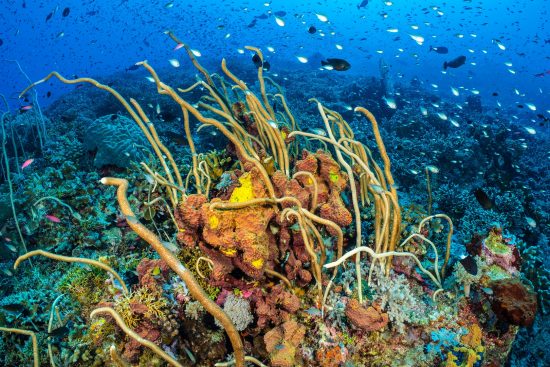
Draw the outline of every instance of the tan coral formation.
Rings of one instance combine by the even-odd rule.
[[[305,335],[306,327],[293,320],[289,320],[283,324],[267,332],[264,336],[264,340],[267,352],[270,353],[271,367],[292,367],[296,366],[296,355],[297,349]]]

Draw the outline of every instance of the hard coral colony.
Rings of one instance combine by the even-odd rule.
[[[118,204],[128,227],[152,247],[159,259],[137,258],[136,263],[137,282],[128,289],[123,278],[109,265],[116,266],[116,260],[95,261],[34,250],[17,259],[16,265],[36,254],[67,262],[82,262],[105,270],[103,283],[97,281],[98,273],[80,272],[65,281],[67,291],[82,303],[82,318],[87,326],[81,333],[79,343],[96,352],[94,365],[112,363],[118,366],[162,364],[162,360],[172,366],[244,366],[248,363],[278,367],[305,366],[455,366],[502,365],[519,326],[532,324],[538,300],[518,279],[519,259],[515,248],[497,228],[469,256],[469,260],[449,265],[452,230],[452,219],[440,213],[416,222],[403,217],[387,154],[375,117],[363,107],[355,110],[371,123],[382,164],[378,164],[372,151],[354,137],[354,132],[341,115],[314,98],[309,101],[315,104],[325,128],[322,134],[301,131],[278,85],[263,76],[263,67],[258,67],[259,96],[228,69],[224,59],[221,64],[226,80],[216,74],[217,81],[198,61],[190,48],[171,33],[167,34],[185,50],[204,79],[185,89],[175,89],[163,82],[147,61],[137,63],[150,73],[160,94],[169,96],[182,110],[186,137],[192,156],[191,168],[185,175],[136,100],[127,100],[110,87],[89,78],[67,79],[54,71],[28,89],[55,77],[67,84],[89,83],[116,96],[142,131],[156,158],[154,167],[142,161],[143,170],[163,192],[175,227],[178,246],[168,244],[139,220],[128,199],[129,182],[124,178],[104,177],[100,183],[116,187]],[[190,127],[190,114],[204,126],[214,127],[228,139],[230,160],[211,154],[198,154]],[[443,219],[449,223],[447,242],[435,244],[431,221]],[[0,328],[4,332],[24,333],[32,337],[35,365],[40,365],[36,336],[31,330]],[[208,92],[197,106],[188,102],[183,95],[200,88]],[[58,359],[50,341],[47,350],[51,361]],[[263,60],[261,50],[247,46]],[[284,108],[274,110],[275,100]],[[271,87],[281,93],[269,94]]]

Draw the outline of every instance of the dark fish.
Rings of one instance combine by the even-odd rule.
[[[491,209],[493,206],[493,202],[489,197],[484,191],[483,189],[479,188],[474,191],[474,194],[477,200],[482,207],[487,210]]]
[[[448,48],[446,47],[441,46],[435,47],[430,46],[429,52],[430,51],[435,51],[436,53],[443,54],[447,54],[448,52]]]
[[[187,145],[188,143],[187,139],[186,138],[183,134],[179,133],[171,132],[172,131],[168,131],[163,133],[163,137],[165,137],[170,140],[179,145]]]
[[[113,121],[117,119],[118,117],[118,115],[116,114],[112,114],[110,118],[111,121]]]
[[[312,34],[316,33],[317,29],[316,31],[316,27],[312,25],[312,27],[311,25],[308,29],[308,33]]]
[[[368,5],[368,0],[364,0],[358,5],[357,6],[358,10],[359,9],[367,6],[365,5]]]
[[[70,9],[71,8],[67,7],[63,10],[62,15],[63,17],[67,17],[68,16],[70,12]]]
[[[264,61],[262,64],[262,61],[259,55],[258,54],[254,54],[254,55],[252,58],[252,60],[256,68],[262,67],[264,71],[269,71],[270,67],[270,63],[268,61]]]
[[[521,104],[517,104],[517,107],[521,109],[522,109],[525,107]]]
[[[51,91],[48,91],[46,95],[47,98],[51,97]]]
[[[3,44],[3,40],[1,38],[0,40],[0,46],[4,45]]]
[[[53,17],[54,13],[55,12],[52,12],[48,14],[45,20],[46,22],[48,21]]]
[[[262,66],[262,61],[259,55],[255,53],[253,57],[252,56],[252,60],[256,68],[258,68]]]
[[[478,269],[477,264],[473,256],[469,255],[464,258],[460,260],[459,260],[461,264],[468,273],[474,276],[478,274]]]
[[[492,96],[496,96],[494,97],[498,96],[498,93],[497,92],[493,92],[492,95]]]
[[[275,15],[279,17],[283,17],[286,16],[287,13],[284,11],[278,11],[274,12]]]
[[[130,67],[125,69],[126,72],[130,71],[134,71],[138,69],[139,67],[140,66],[133,64],[135,65],[130,66]]]
[[[350,63],[343,59],[335,58],[329,58],[325,61],[321,61],[321,65],[324,66],[329,66],[334,70],[340,71],[344,71],[349,70],[351,66]]]
[[[247,28],[251,28],[255,26],[257,21],[256,19],[253,19],[252,22],[247,25]]]
[[[460,56],[448,62],[444,62],[443,68],[446,69],[449,67],[453,68],[457,68],[465,64],[466,58],[465,56]]]
[[[68,321],[65,325],[55,329],[48,333],[49,336],[56,338],[63,338],[68,335],[71,330],[73,323],[72,321]]]
[[[8,303],[10,304],[1,305],[0,307],[6,311],[12,313],[18,313],[22,312],[26,310],[26,308],[24,305],[17,303]]]

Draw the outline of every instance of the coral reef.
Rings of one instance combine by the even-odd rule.
[[[500,139],[501,146],[481,139],[483,129],[469,125],[472,135],[460,142],[467,148],[455,151],[449,128],[429,114],[404,125],[414,115],[423,96],[390,81],[386,66],[381,64],[382,81],[357,81],[340,88],[349,90],[349,103],[355,104],[367,94],[367,107],[382,94],[393,93],[399,102],[408,94],[412,103],[395,112],[374,104],[372,111],[386,122],[380,125],[368,110],[336,112],[340,105],[319,102],[328,98],[327,91],[312,89],[313,101],[324,128],[313,127],[313,111],[305,103],[305,87],[284,94],[281,86],[257,69],[258,91],[251,89],[222,63],[223,76],[208,73],[185,44],[169,33],[172,40],[185,49],[203,77],[186,90],[171,88],[146,61],[137,65],[150,73],[160,93],[171,97],[178,108],[158,105],[151,121],[136,101],[120,99],[134,121],[117,112],[105,99],[81,112],[64,108],[66,101],[51,107],[51,117],[78,126],[91,122],[84,136],[78,130],[46,143],[39,174],[16,173],[10,176],[18,188],[15,202],[29,249],[45,249],[59,254],[93,258],[117,270],[129,289],[121,286],[118,276],[85,265],[45,264],[38,257],[13,271],[7,266],[23,251],[13,248],[15,228],[9,213],[1,214],[3,271],[7,278],[1,280],[0,324],[36,331],[42,365],[49,359],[61,365],[99,366],[114,363],[143,366],[163,365],[204,366],[235,364],[240,367],[253,360],[271,366],[496,366],[504,365],[518,329],[520,337],[537,337],[547,332],[543,315],[537,313],[538,302],[546,313],[548,301],[548,278],[541,264],[546,261],[543,237],[534,221],[547,224],[539,198],[514,215],[508,211],[532,196],[526,191],[508,191],[518,183],[505,174],[511,159],[504,144],[511,139],[500,119],[487,135]],[[489,196],[499,197],[483,207],[465,182],[479,170],[469,159],[476,154],[484,159],[496,152],[504,156],[482,183]],[[28,363],[33,343],[10,334],[0,337],[1,362],[8,366]],[[454,118],[482,115],[481,101],[472,97],[464,111],[448,106]],[[66,83],[91,83],[114,95],[114,89],[86,78],[68,80],[57,74],[49,74]],[[455,173],[446,185],[436,172],[454,172],[451,161],[461,162],[464,178]],[[34,120],[26,123],[25,140],[41,125]],[[530,234],[519,240],[515,225],[521,223]],[[304,110],[294,116],[288,107],[287,99]],[[185,136],[179,136],[165,121],[176,122]],[[456,223],[442,215],[427,215],[448,209]],[[423,145],[417,140],[428,133],[435,137]],[[430,158],[411,152],[437,150]],[[193,133],[212,130],[211,139]],[[118,191],[97,185],[101,175],[103,184],[115,186]],[[65,100],[84,99],[80,91]],[[510,359],[521,360],[523,355],[513,351]],[[32,115],[9,120],[12,125]],[[425,171],[428,182],[416,174]],[[530,249],[527,240],[538,244]],[[527,212],[532,221],[523,222]]]

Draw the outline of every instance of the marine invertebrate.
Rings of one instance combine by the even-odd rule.
[[[124,116],[114,115],[107,115],[97,119],[88,125],[84,137],[84,146],[87,151],[95,151],[94,160],[94,166],[100,168],[106,165],[114,165],[123,168],[128,168],[132,162],[139,162],[149,153],[147,148],[144,147],[146,143],[137,126],[131,123],[131,120]]]
[[[367,308],[362,307],[356,299],[350,299],[346,305],[345,314],[353,325],[367,332],[383,329],[389,322],[388,314],[381,312],[380,308],[371,306]]]
[[[102,307],[95,309],[91,312],[90,317],[93,318],[100,314],[109,314],[116,322],[121,329],[130,337],[136,341],[140,344],[145,346],[149,348],[154,351],[154,353],[160,356],[167,362],[171,365],[177,367],[184,367],[171,356],[165,352],[154,343],[140,336],[125,324],[125,323],[121,316],[113,309],[109,307]]]
[[[166,318],[166,310],[168,306],[167,300],[155,290],[144,286],[143,286],[128,294],[116,299],[113,307],[124,321],[127,326],[133,329],[136,328],[142,319],[148,319],[153,318],[162,319]]]
[[[33,331],[20,329],[18,328],[12,328],[0,327],[0,331],[19,334],[30,336],[32,341],[33,347],[33,349],[34,367],[39,367],[40,365],[39,355],[38,350],[38,343],[36,335]]]
[[[492,308],[500,320],[507,322],[514,325],[525,326],[529,326],[533,324],[537,309],[537,299],[535,293],[524,285],[517,278],[508,278],[495,281],[491,283],[491,287],[494,293],[494,299],[492,303]]]
[[[412,258],[415,262],[420,270],[430,278],[438,288],[431,297],[435,298],[436,293],[443,290],[440,278],[437,251],[433,243],[424,237],[418,234],[413,234],[402,242],[406,243],[416,236],[426,241],[431,244],[435,254],[434,268],[433,272],[426,269],[421,263],[417,256],[408,252],[389,251],[387,252],[377,253],[369,247],[364,246],[358,247],[350,251],[335,261],[324,265],[325,268],[332,268],[341,264],[349,258],[360,252],[366,252],[374,259],[384,258],[392,256],[400,256]],[[371,274],[373,268],[371,263]]]
[[[173,271],[184,281],[188,288],[191,295],[201,303],[205,309],[217,319],[226,331],[230,339],[234,349],[235,358],[239,367],[244,367],[244,353],[241,339],[239,334],[231,320],[221,308],[211,300],[200,286],[190,271],[163,245],[158,237],[137,220],[131,208],[126,195],[128,186],[128,181],[123,179],[113,178],[102,178],[101,182],[106,185],[117,186],[117,198],[122,211],[126,217],[129,225],[141,238],[148,242]]]
[[[459,338],[461,334],[451,330],[444,328],[440,328],[442,329],[435,330],[431,332],[431,343],[427,347],[427,351],[430,353],[436,353],[441,356],[445,356],[446,352],[459,345],[460,340]]]
[[[58,261],[69,262],[78,262],[87,264],[95,266],[100,268],[106,271],[114,277],[119,283],[124,293],[128,294],[128,289],[125,283],[119,275],[112,268],[105,264],[95,260],[83,258],[73,257],[64,256],[55,254],[42,250],[35,250],[26,253],[17,258],[14,264],[14,269],[16,269],[22,261],[29,259],[31,257],[38,255],[44,256]]]
[[[480,280],[482,273],[479,269],[478,264],[480,261],[478,257],[467,256],[456,263],[455,268],[454,274],[458,282],[463,284],[464,293],[467,299],[470,294],[470,288],[471,284]]]
[[[305,326],[301,325],[294,320],[289,320],[283,324],[267,332],[264,336],[264,340],[267,352],[270,353],[271,366],[276,367],[291,367],[296,365],[295,359],[298,346],[303,339],[306,331]]]
[[[142,165],[175,213],[175,232],[154,234],[137,218],[128,201],[128,180],[104,176],[101,183],[117,187],[117,197],[123,216],[118,216],[158,253],[161,260],[143,260],[137,268],[140,284],[128,298],[118,302],[120,315],[126,326],[138,326],[130,301],[138,292],[172,290],[162,296],[173,302],[179,331],[201,336],[200,341],[180,343],[178,339],[164,346],[176,354],[177,347],[194,363],[204,357],[204,363],[222,359],[227,352],[222,333],[205,330],[206,312],[213,316],[228,333],[237,366],[243,366],[246,360],[241,334],[255,337],[249,345],[254,355],[267,358],[260,339],[267,344],[271,365],[289,366],[308,363],[318,356],[333,356],[344,362],[349,348],[368,364],[382,364],[391,353],[388,344],[368,357],[363,346],[392,339],[396,345],[392,350],[404,355],[414,339],[421,340],[421,330],[431,320],[440,328],[457,329],[454,311],[449,313],[449,320],[424,318],[428,306],[436,308],[433,315],[442,316],[451,308],[452,292],[442,294],[445,269],[450,256],[452,223],[448,217],[450,228],[443,267],[439,263],[439,254],[424,225],[431,218],[442,219],[443,215],[427,217],[402,243],[402,247],[414,241],[434,253],[395,251],[402,235],[401,210],[388,156],[376,121],[370,112],[357,108],[371,123],[384,167],[379,166],[368,148],[357,140],[344,117],[314,99],[325,129],[316,134],[298,131],[282,96],[285,112],[276,112],[259,69],[260,95],[256,95],[222,63],[222,70],[234,84],[233,89],[209,74],[183,45],[205,79],[184,90],[172,88],[163,82],[147,62],[137,63],[150,73],[159,93],[171,97],[182,110],[184,130],[192,152],[193,164],[184,183],[178,176],[174,161],[160,141],[154,125],[135,101],[127,102],[109,87],[85,78],[66,80],[54,72],[39,83],[55,76],[68,83],[84,82],[93,83],[116,96],[136,121],[150,136],[149,142],[159,161]],[[198,120],[200,128],[211,125],[229,140],[227,151],[235,165],[221,168],[214,160],[197,154],[189,126],[190,114]],[[355,264],[355,287],[346,279],[344,286],[338,284],[338,265],[353,256]],[[314,153],[304,150],[300,157],[298,148],[311,146],[306,142],[302,144],[298,136],[321,141],[325,148]],[[197,104],[185,100],[181,95],[196,88],[205,92]],[[139,315],[163,313],[164,306],[150,311],[145,304],[135,303]],[[172,239],[176,236],[183,249],[166,247],[160,237]],[[320,343],[310,341],[317,335],[305,337],[305,326],[324,337]],[[340,320],[336,327],[323,317],[330,311]],[[134,356],[136,360],[158,359],[148,351]],[[384,298],[387,290],[400,290],[395,299]],[[245,303],[244,313],[234,317],[235,308]],[[341,298],[345,291],[350,298],[346,311]],[[355,341],[358,345],[337,345],[339,340]],[[208,350],[209,357],[197,356],[197,350]],[[363,263],[360,255],[367,251],[370,262]],[[378,296],[370,306],[361,300]],[[167,276],[170,268],[182,279]],[[363,231],[373,227],[372,235],[367,237]],[[210,190],[217,176],[219,187]],[[345,247],[356,247],[342,256]],[[154,221],[161,219],[149,214],[148,219]],[[323,269],[333,268],[332,277]],[[391,257],[407,258],[408,263]],[[110,346],[102,343],[103,353]],[[373,273],[378,281],[372,286]],[[155,340],[162,334],[156,329]],[[156,173],[156,163],[163,167]],[[424,274],[435,286],[425,281]]]
[[[228,315],[231,319],[238,331],[244,331],[248,325],[254,321],[254,318],[252,314],[249,301],[242,297],[238,297],[231,292],[226,298],[223,309]]]
[[[511,274],[517,273],[519,269],[519,253],[514,245],[506,243],[506,241],[500,228],[493,228],[483,242],[482,252],[488,265],[494,264],[502,268]]]
[[[6,134],[4,121],[7,117],[8,113],[6,112],[1,114],[0,120],[0,124],[2,128],[2,151],[4,159],[4,167],[6,171],[6,177],[8,185],[10,202],[12,214],[15,223],[19,238],[21,242],[22,249],[27,253],[26,243],[21,230],[14,203],[14,195],[11,177],[10,170],[8,155],[6,149]]]

